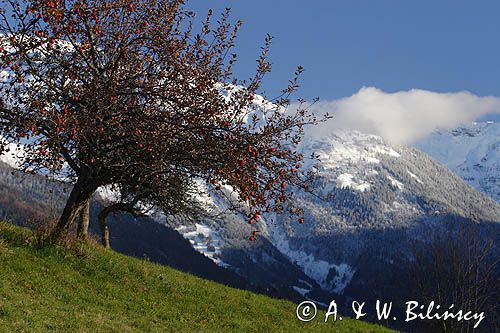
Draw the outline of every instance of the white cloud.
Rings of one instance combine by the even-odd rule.
[[[347,98],[328,102],[320,102],[312,107],[319,114],[328,112],[335,117],[331,120],[314,128],[309,135],[322,136],[332,133],[337,129],[355,129],[367,133],[380,135],[389,142],[399,144],[409,144],[426,136],[436,129],[450,129],[460,125],[469,123],[487,114],[494,113],[500,113],[500,97],[480,97],[468,92],[446,93],[439,93],[423,90],[415,89],[393,93],[388,93],[373,87],[368,87]]]

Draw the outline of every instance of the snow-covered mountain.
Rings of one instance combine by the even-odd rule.
[[[297,193],[297,200],[305,210],[305,223],[301,225],[287,215],[268,215],[263,217],[260,226],[261,231],[258,243],[249,243],[244,236],[249,234],[251,229],[237,216],[228,214],[218,219],[204,221],[195,227],[183,229],[187,238],[193,240],[198,229],[200,236],[193,244],[204,251],[211,248],[213,253],[206,253],[242,275],[255,279],[257,274],[249,273],[247,268],[250,263],[265,274],[274,275],[279,274],[278,264],[283,263],[283,257],[298,267],[310,279],[306,283],[295,275],[289,274],[285,280],[306,297],[311,297],[316,291],[310,281],[326,291],[350,297],[373,295],[390,286],[394,278],[402,274],[402,267],[410,254],[412,241],[426,237],[429,229],[438,232],[450,224],[474,221],[494,230],[498,235],[500,223],[500,205],[486,195],[475,190],[443,165],[418,150],[408,147],[390,147],[378,136],[351,131],[338,133],[328,138],[305,141],[302,150],[320,154],[320,163],[313,166],[319,171],[313,187],[314,195],[306,193]],[[179,228],[175,219],[169,222]],[[207,232],[208,227],[210,237],[203,237]]]
[[[485,122],[474,123],[469,126],[463,127],[448,131],[437,131],[425,139],[418,142],[415,146],[446,165],[454,172],[475,188],[489,195],[500,203],[500,122],[495,122],[489,121]]]
[[[500,235],[500,204],[467,184],[445,166],[415,148],[388,145],[380,137],[346,130],[318,140],[307,139],[300,148],[305,152],[314,152],[320,155],[320,163],[308,166],[317,169],[318,173],[312,186],[314,194],[296,193],[297,201],[305,210],[305,222],[302,226],[296,219],[286,215],[264,215],[258,225],[260,232],[256,242],[250,242],[247,237],[255,227],[248,225],[242,217],[226,211],[218,198],[210,198],[217,217],[192,223],[180,218],[168,218],[166,223],[185,237],[193,247],[217,264],[232,271],[253,285],[278,290],[288,289],[305,297],[326,302],[334,295],[345,300],[352,298],[366,300],[383,296],[387,298],[401,291],[393,286],[403,281],[404,267],[411,255],[412,241],[424,239],[431,232],[439,232],[454,225],[473,222],[482,226],[485,237]],[[0,217],[9,218],[10,211],[9,194],[21,186],[24,193],[31,192],[32,200],[27,198],[17,211],[22,215],[22,208],[39,202],[42,210],[50,196],[56,195],[59,209],[67,193],[43,177],[34,177],[24,184],[12,178],[6,165],[0,175],[0,195]],[[148,256],[152,257],[156,248],[148,248]],[[111,229],[111,247],[116,242]],[[498,153],[498,146],[490,151]],[[134,254],[142,256],[138,249]]]

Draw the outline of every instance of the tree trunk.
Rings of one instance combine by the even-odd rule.
[[[90,209],[90,199],[89,199],[82,208],[80,212],[80,216],[77,233],[77,237],[82,240],[87,240],[88,238],[89,219]]]
[[[74,186],[67,201],[58,223],[51,234],[51,239],[56,242],[61,240],[67,233],[70,227],[74,224],[78,217],[80,212],[97,188],[96,184],[80,177]]]
[[[134,208],[134,207],[138,200],[132,201],[134,202],[128,203],[119,202],[103,208],[98,215],[98,220],[100,224],[101,230],[101,235],[102,245],[106,248],[110,248],[109,229],[107,222],[107,218],[110,213],[114,213],[119,211],[126,212],[136,217],[143,216],[143,214],[138,210]]]
[[[101,235],[102,245],[106,248],[110,248],[109,234],[109,230],[106,219],[109,213],[109,209],[105,208],[99,213],[98,218],[101,229]]]

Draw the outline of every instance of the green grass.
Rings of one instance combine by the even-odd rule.
[[[314,322],[302,323],[295,318],[295,304],[231,288],[159,265],[122,255],[95,245],[81,244],[79,253],[54,246],[35,247],[30,244],[30,231],[0,222],[0,332],[7,332],[235,332],[383,332],[388,331],[381,327],[349,319],[341,321],[324,323],[320,312]]]

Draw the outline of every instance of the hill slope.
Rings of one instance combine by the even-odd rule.
[[[384,328],[352,320],[326,324],[319,319],[310,323],[300,323],[295,317],[295,305],[291,302],[278,300],[231,288],[205,280],[165,267],[125,256],[93,246],[83,246],[83,255],[77,256],[57,247],[46,247],[39,249],[28,245],[29,233],[25,230],[0,222],[0,327],[6,331],[44,332],[48,331],[137,332],[193,331],[214,332],[226,331],[247,332],[276,332],[323,331],[332,330],[350,332],[384,332]]]
[[[281,258],[285,264],[275,268],[274,272],[259,270],[258,266],[250,262],[245,265],[248,272],[254,272],[252,279],[244,278],[239,274],[219,266],[208,257],[196,251],[188,240],[184,239],[178,232],[149,218],[135,218],[126,214],[113,214],[109,218],[111,248],[119,253],[140,258],[146,257],[153,262],[163,264],[199,277],[241,289],[249,290],[273,297],[284,298],[297,302],[304,298],[283,278],[284,274],[300,278],[312,284],[299,268]],[[54,181],[39,175],[30,175],[17,171],[0,161],[0,219],[22,226],[31,226],[38,221],[43,221],[51,216],[57,216],[62,208],[68,195],[68,185],[58,181]],[[91,205],[90,216],[90,232],[96,236],[101,232],[97,219],[97,215],[102,208],[100,196],[96,195]]]

